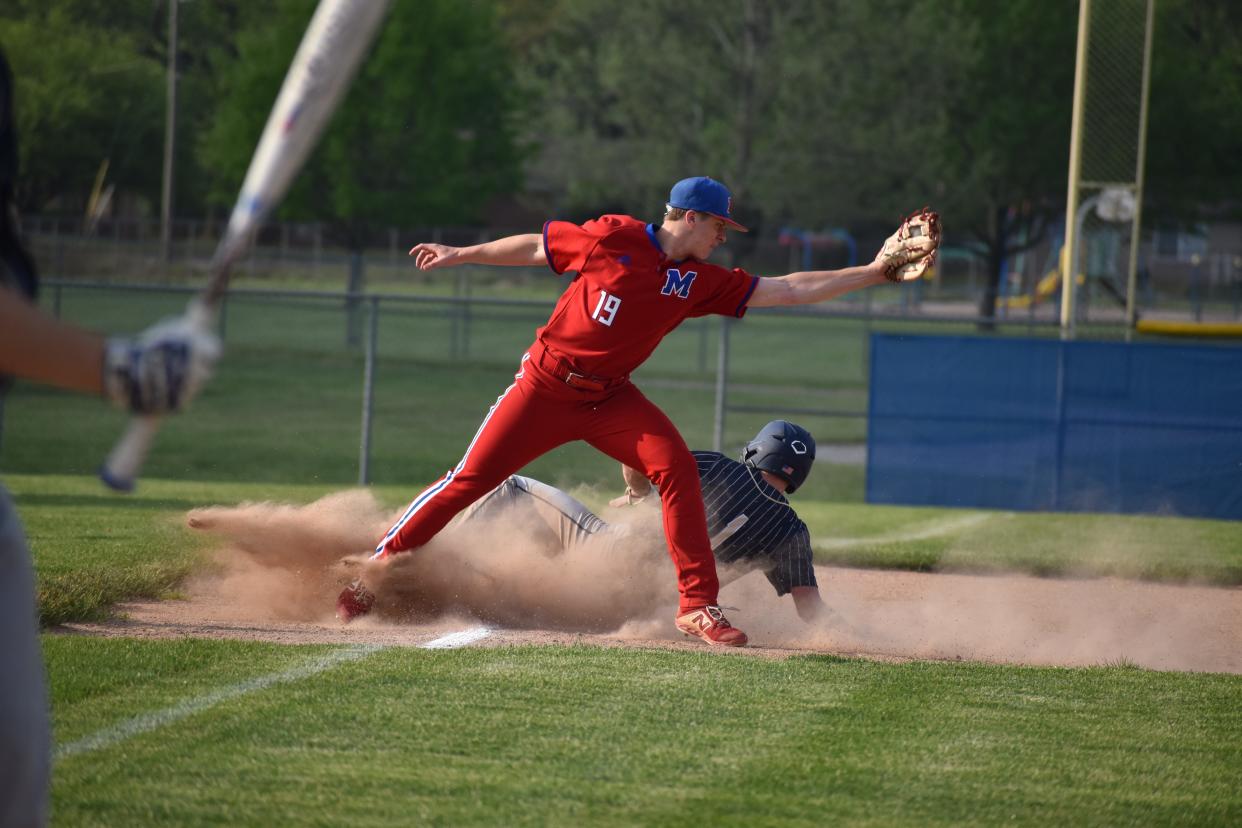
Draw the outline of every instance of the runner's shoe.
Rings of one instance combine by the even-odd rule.
[[[338,597],[336,607],[336,615],[342,621],[347,623],[370,612],[374,605],[376,598],[374,594],[364,586],[360,579],[354,581],[345,588]]]
[[[688,636],[696,636],[713,645],[742,647],[747,644],[748,638],[744,632],[732,626],[725,617],[721,608],[716,605],[710,605],[676,616],[676,627]]]

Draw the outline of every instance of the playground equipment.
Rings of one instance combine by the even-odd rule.
[[[1058,265],[1048,270],[1036,283],[1033,290],[1028,293],[1005,296],[998,298],[998,306],[1008,310],[1027,310],[1059,295],[1062,281],[1062,271],[1065,266],[1066,254],[1063,244],[1058,250],[1056,256]],[[1084,273],[1080,272],[1075,276],[1075,284],[1080,288],[1085,285],[1086,279]]]

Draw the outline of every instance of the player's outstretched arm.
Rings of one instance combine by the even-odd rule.
[[[164,414],[180,410],[196,395],[208,378],[221,352],[216,335],[191,328],[183,317],[160,322],[134,338],[113,337],[108,339],[52,318],[10,290],[0,289],[0,373],[80,392],[105,395],[119,406],[140,414]]]
[[[903,218],[896,232],[887,239],[873,262],[867,265],[831,271],[806,271],[760,280],[748,304],[753,307],[806,304],[826,301],[857,289],[877,285],[887,281],[898,283],[920,279],[936,259],[941,237],[941,226],[938,214],[925,207]]]
[[[476,264],[506,266],[538,266],[546,264],[542,235],[537,233],[511,236],[468,247],[454,247],[433,243],[419,243],[408,252],[415,260],[415,264],[421,271],[466,264]]]
[[[829,300],[852,291],[885,283],[886,279],[884,267],[878,261],[867,265],[828,271],[811,271],[797,272],[778,277],[760,278],[748,304],[749,307],[766,307],[815,303]]]

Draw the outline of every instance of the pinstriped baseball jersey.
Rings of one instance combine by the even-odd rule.
[[[781,494],[748,467],[717,452],[692,451],[698,465],[709,532],[717,562],[762,570],[780,596],[799,586],[817,587],[808,530]],[[553,545],[569,550],[593,537],[622,531],[616,526],[604,522],[571,496],[536,480],[514,475],[463,513],[460,523],[484,517],[508,519],[530,531],[550,530]],[[501,516],[504,509],[520,510]]]
[[[713,548],[717,561],[724,564],[740,564],[762,569],[779,596],[798,586],[817,586],[808,529],[789,505],[784,495],[764,481],[758,472],[717,452],[693,451],[701,481],[709,535],[715,538],[734,529]]]

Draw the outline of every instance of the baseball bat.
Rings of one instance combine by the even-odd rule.
[[[207,332],[213,326],[219,301],[227,289],[231,267],[249,247],[255,232],[283,196],[310,153],[357,70],[387,10],[389,0],[320,0],[287,74],[253,156],[225,232],[213,256],[208,286],[188,304],[186,319],[193,330]],[[161,424],[159,416],[134,416],[98,472],[105,485],[117,491],[132,491]]]

